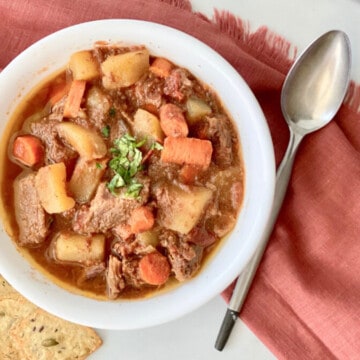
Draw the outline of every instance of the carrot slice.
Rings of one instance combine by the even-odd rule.
[[[193,138],[167,137],[165,139],[163,149],[161,153],[161,161],[179,164],[187,164],[192,165],[199,166],[205,169],[210,165],[212,153],[213,150],[211,141],[207,140],[202,140],[197,138]]]
[[[179,177],[181,181],[185,184],[193,184],[196,178],[196,177],[202,170],[200,167],[186,164],[180,169],[179,173]]]
[[[131,230],[131,232],[135,234],[149,230],[153,227],[155,221],[154,216],[150,208],[146,206],[140,206],[133,211],[131,215],[128,223],[129,223]]]
[[[80,109],[81,101],[84,94],[86,85],[86,81],[84,80],[73,80],[71,83],[67,99],[66,100],[64,107],[64,117],[75,117],[77,116]]]
[[[68,94],[70,87],[71,82],[62,82],[62,83],[54,85],[51,90],[49,96],[49,102],[50,106],[52,106],[60,100],[67,94]]]
[[[19,161],[23,164],[30,167],[43,161],[45,153],[44,147],[40,139],[32,135],[21,135],[16,138],[13,143],[13,157]]]
[[[140,260],[139,265],[139,273],[141,278],[147,283],[153,285],[161,285],[165,283],[168,279],[170,275],[171,269],[170,265],[166,257],[157,251],[155,251],[146,255]]]
[[[177,105],[171,103],[167,103],[161,107],[159,111],[160,121],[160,125],[162,129],[166,136],[179,137],[186,137],[189,131],[187,123],[182,111]]]
[[[160,77],[162,77],[164,78],[170,75],[170,73],[173,67],[173,64],[167,60],[163,58],[156,58],[151,65],[149,69],[151,72]]]

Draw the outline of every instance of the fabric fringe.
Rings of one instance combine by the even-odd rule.
[[[349,87],[349,88],[345,97],[344,102],[348,107],[350,109],[356,113],[360,113],[360,84],[356,84],[354,81],[351,81]]]
[[[160,0],[160,1],[176,7],[185,10],[192,11],[192,7],[190,1],[188,0]]]
[[[256,58],[261,54],[261,56],[266,62],[270,66],[281,72],[286,73],[296,57],[298,49],[283,37],[275,33],[265,26],[261,27],[255,31],[251,30],[249,22],[242,19],[234,15],[227,11],[219,10],[215,9],[212,21],[221,31],[227,34],[238,44],[244,48],[245,47],[246,51]]]
[[[219,30],[227,34],[241,47],[256,58],[261,54],[261,58],[271,67],[285,74],[286,74],[297,56],[298,49],[294,46],[282,36],[275,33],[265,26],[260,27],[255,31],[251,30],[249,22],[242,19],[234,15],[227,11],[219,10],[215,9],[212,20],[207,19],[219,28]],[[360,113],[360,85],[351,80],[347,94],[344,100],[344,104],[352,111],[356,113]],[[204,19],[206,19],[205,15],[197,14]]]

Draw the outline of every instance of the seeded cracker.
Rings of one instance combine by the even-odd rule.
[[[35,306],[34,306],[16,293],[10,292],[9,294],[0,294],[0,358],[5,360],[15,360],[22,359],[19,354],[17,344],[14,337],[10,332],[10,329],[20,320],[25,316],[35,311]]]
[[[90,328],[70,323],[37,309],[35,312],[29,314],[11,328],[10,333],[15,339],[18,345],[21,359],[51,360],[84,359],[98,348],[102,342],[94,330]]]
[[[0,360],[41,360],[45,359],[58,360],[71,360],[75,359],[79,360],[84,359],[100,347],[102,343],[101,339],[93,329],[86,327],[74,324],[51,315],[33,305],[14,290],[0,275]]]
[[[16,290],[12,288],[10,284],[0,275],[0,299],[3,295],[6,296],[13,293],[13,294],[17,294]]]

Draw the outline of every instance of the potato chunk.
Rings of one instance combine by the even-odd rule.
[[[60,122],[56,128],[59,135],[78,152],[81,157],[87,160],[97,159],[101,158],[105,156],[107,152],[107,148],[105,143],[101,136],[94,131],[83,127],[74,123],[70,122]]]
[[[186,101],[187,117],[188,121],[192,124],[194,123],[202,117],[211,114],[212,110],[210,106],[207,103],[200,99],[195,97],[191,97]]]
[[[52,245],[53,255],[56,260],[63,262],[79,263],[87,266],[99,263],[104,261],[105,253],[105,236],[102,234],[90,235],[88,236],[66,231],[61,231],[53,240]]]
[[[103,175],[106,169],[107,159],[99,160],[90,160],[88,161],[80,157],[77,162],[74,169],[72,176],[69,182],[69,189],[74,198],[76,202],[83,203],[89,201],[92,197],[95,191],[98,186]]]
[[[37,173],[35,179],[35,186],[42,206],[48,214],[59,213],[71,209],[75,204],[75,200],[67,195],[66,188],[66,168],[63,162],[49,165],[40,168]]]
[[[113,89],[130,86],[140,79],[149,69],[149,52],[145,49],[142,50],[134,51],[121,54],[108,56],[106,60],[101,63],[102,79],[103,86],[107,89]]]
[[[95,58],[93,57],[92,52],[88,50],[83,50],[85,51],[80,51],[72,54],[69,61],[69,67],[75,80],[92,80],[100,76],[100,70],[99,65]]]
[[[139,242],[144,246],[151,246],[154,247],[155,249],[159,242],[158,234],[153,230],[149,230],[137,234],[136,237]]]
[[[144,138],[148,139],[148,147],[154,142],[158,142],[162,143],[164,139],[164,134],[161,128],[160,123],[158,117],[151,113],[147,111],[142,109],[138,109],[134,116],[133,130],[136,137],[140,139]]]
[[[157,199],[159,208],[158,213],[158,220],[161,225],[169,229],[185,234],[189,233],[198,222],[206,206],[211,199],[213,194],[210,189],[203,187],[195,187],[197,186],[190,187],[186,190],[176,186],[166,186],[157,193]]]

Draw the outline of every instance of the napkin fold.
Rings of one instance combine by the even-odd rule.
[[[360,242],[358,238],[360,227],[360,113],[360,91],[358,86],[352,83],[345,101],[334,121],[320,131],[306,137],[299,149],[286,198],[264,257],[241,314],[242,319],[279,359],[356,359],[360,353],[360,279]],[[287,41],[263,27],[251,33],[248,23],[227,12],[215,10],[212,20],[192,11],[190,2],[185,0],[133,0],[129,1],[99,0],[52,0],[16,1],[0,0],[0,43],[2,47],[0,54],[0,68],[4,67],[19,53],[34,42],[55,31],[74,24],[97,19],[116,18],[129,18],[153,21],[174,27],[198,38],[209,45],[227,59],[245,79],[255,94],[266,116],[274,144],[276,160],[279,164],[286,149],[289,133],[280,108],[280,92],[285,76],[296,54],[296,49]],[[222,294],[227,301],[232,290],[232,285]]]

